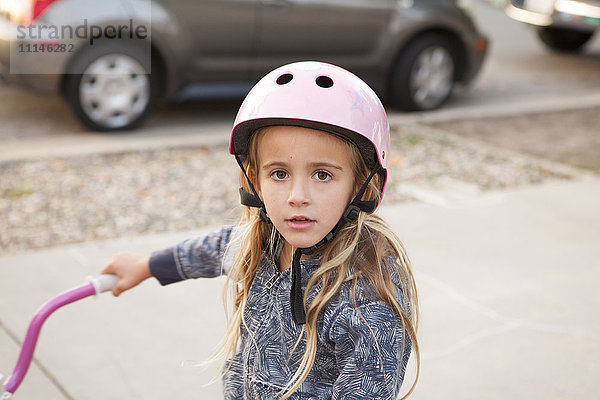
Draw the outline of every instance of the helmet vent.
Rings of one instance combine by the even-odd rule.
[[[276,79],[276,83],[280,85],[284,85],[288,83],[293,80],[293,75],[289,73],[286,73],[281,75]]]
[[[332,79],[330,77],[326,76],[320,76],[316,78],[316,84],[320,87],[324,88],[328,88],[332,87],[334,83]]]

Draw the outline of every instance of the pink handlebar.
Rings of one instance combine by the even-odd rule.
[[[29,368],[37,342],[41,328],[46,319],[55,311],[63,306],[84,298],[106,291],[111,290],[117,282],[117,276],[107,274],[91,280],[89,283],[73,288],[62,293],[49,300],[38,309],[30,323],[16,366],[4,385],[6,393],[12,394],[16,391],[24,378]]]

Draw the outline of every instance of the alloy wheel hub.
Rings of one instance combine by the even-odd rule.
[[[126,125],[137,118],[145,110],[150,98],[150,80],[143,67],[139,62],[128,56],[121,54],[110,54],[93,61],[84,72],[81,81],[79,91],[82,109],[90,119],[100,125],[111,128],[118,128]]]

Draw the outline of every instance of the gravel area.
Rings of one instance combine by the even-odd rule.
[[[553,160],[589,170],[594,173],[600,174],[600,106],[590,108],[548,113],[531,114],[506,118],[487,118],[475,120],[465,120],[445,122],[431,125],[456,134],[468,139],[483,140],[496,146]]]
[[[127,236],[195,229],[206,225],[233,222],[237,217],[240,209],[237,196],[238,166],[223,146],[209,147],[181,148],[76,157],[17,161],[0,164],[0,252],[5,253],[78,242]],[[471,194],[540,183],[550,179],[572,179],[576,174],[533,158],[476,143],[470,143],[453,134],[420,125],[394,127],[392,140],[394,146],[384,204],[423,200],[413,188],[435,189],[452,183],[452,188],[467,188]]]

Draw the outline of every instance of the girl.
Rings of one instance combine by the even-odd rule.
[[[384,108],[375,94],[363,81],[341,68],[317,62],[300,62],[278,68],[259,81],[243,102],[236,118],[229,147],[241,168],[241,202],[246,206],[240,224],[199,238],[193,238],[148,257],[127,253],[117,255],[101,272],[118,274],[119,281],[113,292],[116,296],[152,275],[164,285],[185,279],[228,274],[228,286],[233,297],[233,309],[224,345],[220,353],[223,359],[224,398],[229,399],[395,399],[399,393],[411,349],[416,353],[418,378],[419,354],[416,337],[417,298],[415,284],[406,254],[399,239],[381,218],[372,214],[383,196],[387,175],[386,167],[389,156],[389,127]]]

